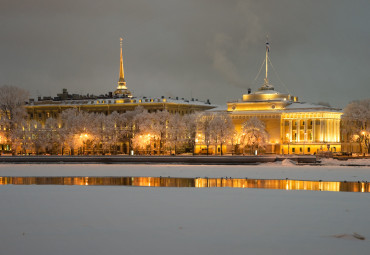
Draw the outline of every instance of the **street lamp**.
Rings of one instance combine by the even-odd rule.
[[[87,138],[88,140],[88,134],[84,133],[85,134],[81,134],[80,137],[80,138],[82,142],[82,151],[83,149],[82,153],[85,154],[85,152],[87,149],[87,148],[85,149]]]

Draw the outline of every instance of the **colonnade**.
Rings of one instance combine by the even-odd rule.
[[[283,119],[282,126],[283,127],[285,126],[285,122],[289,120],[289,128],[287,133],[282,127],[282,137],[284,141],[293,142],[326,142],[340,142],[340,119],[328,119],[300,118],[295,119]],[[301,124],[303,120],[303,126]]]

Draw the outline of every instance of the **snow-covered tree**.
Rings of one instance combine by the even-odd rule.
[[[59,129],[61,125],[57,119],[52,118],[48,118],[45,122],[44,133],[45,133],[46,141],[45,148],[46,146],[46,152],[52,154],[58,154],[61,148],[60,144]]]
[[[213,113],[203,113],[198,116],[197,123],[198,131],[200,135],[200,137],[202,141],[206,146],[207,150],[207,155],[209,155],[209,147],[212,143],[212,136],[213,128],[212,121],[215,117],[215,114]]]
[[[12,142],[14,139],[14,135],[11,133],[14,132],[18,124],[21,124],[22,120],[25,118],[26,114],[25,108],[23,107],[29,96],[29,94],[27,91],[17,87],[5,85],[0,87],[0,127],[2,125],[5,138],[8,142]],[[16,152],[13,150],[13,154]]]
[[[32,143],[29,130],[28,128],[29,124],[26,120],[23,120],[15,126],[12,131],[12,146],[13,154],[17,153],[15,152],[21,152],[19,153],[25,154],[31,150],[32,148]]]
[[[122,124],[124,119],[122,115],[116,112],[112,113],[106,117],[106,132],[108,136],[109,139],[107,141],[108,145],[114,154],[117,152],[118,143],[119,143],[121,136],[121,128],[120,128]]]
[[[76,108],[66,110],[61,113],[61,117],[63,125],[60,131],[60,138],[62,146],[62,154],[64,153],[64,149],[69,149],[72,155],[77,148],[81,154],[87,143],[91,143],[94,138],[93,126],[94,128],[93,114],[83,111],[79,112]]]
[[[197,130],[197,122],[199,114],[197,114],[193,113],[193,114],[184,115],[183,118],[183,122],[185,126],[184,133],[184,142],[187,147],[191,149],[191,151],[194,155],[195,151],[195,149]]]
[[[234,133],[235,127],[230,116],[226,113],[217,113],[211,121],[211,135],[214,141],[215,145],[220,144],[221,150],[221,155],[223,155],[223,145],[230,141],[231,140]]]
[[[137,107],[134,111],[128,112],[127,111],[125,115],[128,121],[127,122],[128,127],[127,131],[133,148],[140,151],[144,151],[151,152],[151,147],[154,143],[156,139],[154,134],[151,133],[152,131],[153,116],[146,110],[142,107]]]
[[[141,106],[137,106],[133,111],[128,111],[121,116],[120,120],[121,130],[120,134],[123,141],[128,141],[129,145],[129,151],[136,147],[140,144],[140,140],[138,136],[142,133],[148,128],[150,120],[148,111]]]
[[[162,111],[156,112],[152,114],[151,133],[156,139],[157,144],[159,147],[159,154],[164,154],[166,141],[167,139],[168,126],[168,122],[170,117],[170,113],[166,110]]]
[[[256,117],[252,117],[245,122],[243,123],[242,130],[241,141],[240,139],[241,144],[244,148],[245,150],[245,147],[249,147],[251,154],[256,148],[257,150],[263,148],[266,143],[268,139],[268,134],[265,128],[265,123],[260,120]]]
[[[182,146],[183,145],[185,141],[186,129],[186,124],[184,121],[184,117],[177,113],[176,114],[170,115],[168,119],[168,128],[167,145],[168,145],[170,149],[170,154],[173,147],[175,155],[177,154],[178,150],[178,148]]]
[[[352,102],[345,107],[342,119],[342,132],[351,140],[358,142],[360,146],[360,150],[364,152],[370,153],[370,99],[364,99],[366,100],[356,101]]]

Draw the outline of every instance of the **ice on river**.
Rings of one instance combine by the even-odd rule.
[[[195,188],[159,188],[116,186],[30,186],[0,185],[0,196],[2,204],[0,208],[0,237],[2,254],[28,254],[32,255],[71,254],[223,254],[367,254],[370,249],[370,222],[368,218],[370,214],[370,193],[360,193],[218,188],[203,189]],[[128,176],[221,177],[225,176],[274,179],[341,180],[370,180],[370,167],[314,166],[285,166],[281,164],[267,164],[255,166],[143,165],[46,165],[32,165],[2,164],[0,168],[0,176]],[[356,238],[354,232],[365,239]]]

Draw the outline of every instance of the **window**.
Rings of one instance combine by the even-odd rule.
[[[300,147],[300,152],[302,152],[302,147]]]
[[[310,147],[308,147],[307,150],[308,153],[310,153]]]
[[[292,153],[295,153],[295,148],[292,148]]]

